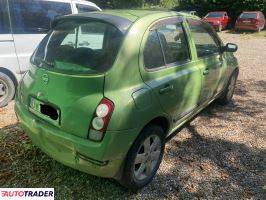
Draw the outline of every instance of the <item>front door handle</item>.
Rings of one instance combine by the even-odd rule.
[[[208,75],[209,73],[209,69],[205,69],[203,72],[203,75]]]
[[[159,90],[160,95],[161,94],[164,94],[173,90],[174,89],[173,85],[168,84],[166,85],[162,88]]]

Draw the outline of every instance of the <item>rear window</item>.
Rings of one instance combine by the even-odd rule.
[[[240,16],[241,19],[256,19],[257,17],[257,13],[242,13]]]
[[[95,21],[78,22],[76,21],[70,21],[64,22],[56,26],[42,41],[32,57],[31,62],[39,67],[43,67],[62,72],[75,73],[90,73],[88,74],[102,73],[108,70],[112,65],[115,59],[123,38],[123,34],[115,27],[105,22]]]
[[[221,18],[225,15],[222,13],[209,13],[207,16],[207,18]]]

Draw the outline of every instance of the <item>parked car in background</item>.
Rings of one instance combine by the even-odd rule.
[[[99,7],[93,3],[87,1],[75,0],[36,0],[32,1],[26,0],[1,0],[0,3],[0,107],[5,106],[14,96],[17,84],[22,75],[28,70],[30,56],[39,43],[50,29],[50,24],[51,20],[58,16],[76,13],[94,11],[100,11]]]
[[[211,12],[206,15],[203,19],[204,21],[209,23],[215,30],[219,32],[227,28],[230,22],[230,19],[227,13],[228,12],[222,11],[218,11],[214,12]]]
[[[241,14],[236,21],[235,25],[235,29],[236,31],[243,30],[249,30],[258,31],[260,32],[265,26],[265,18],[263,13],[259,11],[245,11],[241,13]]]
[[[233,54],[237,49],[237,45],[230,43],[225,45],[211,26],[197,17],[179,12],[151,10],[114,10],[107,11],[65,16],[57,18],[52,24],[52,30],[42,41],[31,58],[30,70],[26,73],[19,85],[15,103],[15,110],[23,128],[36,145],[53,158],[62,163],[78,170],[102,177],[114,178],[127,187],[134,190],[141,188],[150,182],[156,173],[163,156],[166,137],[173,133],[185,123],[216,99],[225,104],[231,102],[239,70],[237,60]]]

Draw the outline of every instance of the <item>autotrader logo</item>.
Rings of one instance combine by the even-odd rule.
[[[54,200],[54,188],[0,188],[0,199],[3,200],[33,200],[37,199],[48,200]]]

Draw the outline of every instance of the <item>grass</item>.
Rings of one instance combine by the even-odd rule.
[[[34,146],[30,140],[17,125],[12,125],[11,127],[0,129],[0,187],[32,187],[55,188],[55,199],[126,199],[130,197],[131,193],[118,184],[116,181],[109,179],[105,179],[89,175],[70,168],[63,165],[50,158],[35,146]]]

